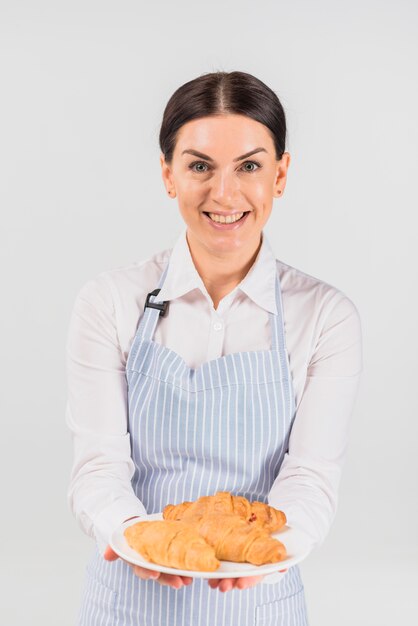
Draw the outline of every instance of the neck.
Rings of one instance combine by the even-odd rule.
[[[253,241],[243,250],[241,249],[234,253],[220,254],[214,253],[199,242],[189,230],[187,232],[187,241],[194,264],[211,298],[216,309],[221,299],[235,288],[244,278],[253,264],[259,251],[262,241],[260,236],[259,241]]]

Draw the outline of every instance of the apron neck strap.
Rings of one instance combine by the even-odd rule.
[[[287,357],[286,354],[285,331],[284,326],[284,319],[280,281],[278,276],[276,273],[275,287],[277,314],[269,312],[271,329],[271,350],[279,352],[281,356],[282,366],[285,366]]]
[[[153,296],[154,292],[152,292],[147,295],[148,306],[145,302],[144,314],[141,317],[136,334],[139,334],[143,340],[151,341],[154,334],[157,323],[161,314],[166,312],[159,308],[155,308],[148,305],[155,304],[163,305],[164,303],[158,300],[158,294]],[[169,261],[168,261],[160,278],[156,291],[160,291],[164,283],[168,269]],[[169,306],[168,301],[166,306]]]

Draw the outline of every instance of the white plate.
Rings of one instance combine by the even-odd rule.
[[[310,551],[310,543],[306,535],[300,531],[286,525],[279,531],[270,535],[277,539],[285,545],[287,552],[287,558],[276,563],[258,566],[248,563],[238,563],[230,561],[221,561],[220,567],[215,571],[208,572],[176,569],[149,562],[128,545],[123,533],[126,528],[140,521],[164,520],[161,512],[126,521],[113,533],[110,539],[110,546],[122,559],[139,566],[159,572],[197,578],[229,578],[266,575],[283,569],[287,569],[303,560]]]

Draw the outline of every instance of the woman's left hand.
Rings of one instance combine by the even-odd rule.
[[[234,589],[246,589],[254,586],[263,580],[264,576],[257,576],[255,577],[229,578],[215,579],[208,579],[208,583],[211,588],[214,589],[218,588],[221,592],[225,592]],[[285,573],[287,569],[283,570],[278,571]]]

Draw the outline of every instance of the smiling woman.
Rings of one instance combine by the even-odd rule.
[[[160,157],[163,180],[170,195],[177,196],[179,209],[188,229],[188,240],[195,265],[205,282],[216,308],[219,301],[241,281],[254,261],[261,243],[261,233],[271,213],[274,198],[280,196],[284,190],[291,155],[281,150],[282,144],[264,124],[246,115],[229,112],[227,107],[211,114],[188,121],[177,131],[174,149],[169,148]],[[163,151],[166,143],[171,146],[172,138],[159,135]],[[285,128],[284,121],[280,120],[279,129]],[[258,160],[249,160],[256,153]],[[242,263],[243,258],[247,259],[247,263]]]
[[[290,158],[288,153],[283,154],[280,159],[276,159],[274,143],[270,133],[263,124],[243,115],[225,113],[186,122],[178,132],[176,145],[170,163],[162,154],[161,159],[163,179],[172,196],[177,196],[180,212],[189,229],[190,241],[192,246],[206,249],[211,254],[222,258],[229,264],[236,265],[243,253],[246,257],[259,246],[261,232],[271,213],[273,200],[283,192]],[[258,154],[258,160],[248,160],[252,154]],[[193,160],[193,155],[201,157],[199,161]]]
[[[276,95],[256,78],[244,73],[233,72],[228,75],[210,75],[205,77],[205,88],[198,82],[192,81],[179,88],[168,102],[160,132],[161,162],[163,180],[170,195],[176,196],[181,214],[188,227],[188,241],[197,254],[204,254],[207,261],[214,257],[232,270],[241,266],[242,254],[250,260],[259,247],[261,232],[271,213],[273,200],[284,192],[290,155],[284,151],[286,128],[284,111]],[[237,284],[243,276],[237,272],[235,278]],[[181,117],[177,115],[181,104]],[[249,159],[256,154],[258,159]]]
[[[284,514],[288,525],[304,535],[310,549],[324,540],[334,517],[349,420],[361,370],[361,333],[358,313],[351,300],[337,289],[282,262],[274,255],[263,229],[270,216],[274,199],[283,196],[291,156],[285,150],[286,123],[283,109],[276,94],[256,77],[237,71],[208,73],[184,84],[172,95],[165,109],[160,134],[162,180],[168,192],[176,201],[186,226],[172,249],[162,251],[139,263],[103,273],[83,286],[76,300],[67,341],[69,393],[67,421],[73,435],[75,456],[69,492],[70,505],[84,531],[96,539],[97,548],[90,564],[80,614],[80,626],[115,624],[126,626],[243,626],[266,625],[308,626],[305,599],[298,564],[268,575],[238,575],[212,579],[159,572],[122,561],[109,545],[112,535],[128,519],[158,515],[169,504],[189,503],[221,491],[273,507]]]

